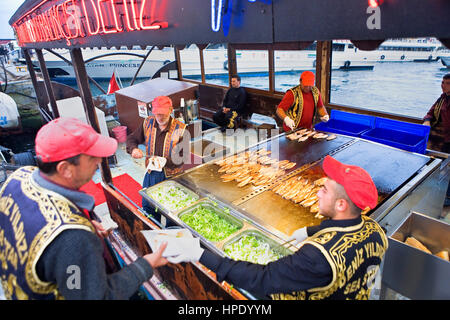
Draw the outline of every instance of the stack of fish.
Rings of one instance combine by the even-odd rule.
[[[298,142],[302,142],[307,140],[311,136],[316,139],[323,139],[332,140],[336,138],[337,136],[333,134],[329,135],[315,131],[315,130],[302,129],[298,131],[297,131],[286,136],[288,139],[293,140],[297,140]]]
[[[295,167],[296,163],[285,160],[279,161],[268,156],[272,152],[263,148],[257,151],[247,151],[238,155],[234,155],[218,161],[214,163],[220,166],[218,172],[226,174],[220,176],[224,183],[235,180],[238,182],[238,186],[242,187],[250,183],[256,186],[258,186],[269,183],[282,176],[287,172],[285,171]]]
[[[327,178],[325,177],[319,179],[313,180],[307,178],[300,175],[301,176],[295,176],[287,180],[274,188],[272,191],[276,193],[286,199],[297,203],[306,208],[309,208],[310,212],[317,213],[315,217],[319,218],[323,217],[319,214],[319,206],[317,193],[324,183]]]

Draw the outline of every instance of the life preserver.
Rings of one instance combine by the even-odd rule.
[[[345,68],[349,68],[351,63],[351,62],[347,60],[346,62],[345,60],[344,67]]]
[[[380,57],[381,60],[384,60],[385,58],[384,54],[383,56],[382,54]]]
[[[403,55],[399,58],[402,60],[406,59],[405,58],[405,55]]]

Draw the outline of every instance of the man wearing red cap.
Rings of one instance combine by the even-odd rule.
[[[319,114],[321,121],[325,122],[329,120],[329,116],[324,106],[321,95],[317,87],[314,86],[315,77],[313,72],[309,71],[304,71],[301,75],[299,85],[288,90],[285,94],[282,100],[278,106],[276,112],[278,116],[283,122],[283,128],[286,133],[299,127],[308,128],[308,129],[312,128],[313,120],[317,113]]]
[[[221,257],[200,247],[191,249],[190,251],[176,257],[168,257],[169,262],[177,263],[183,261],[198,261],[216,273],[218,281],[227,281],[250,292],[260,299],[269,296],[274,299],[368,299],[380,264],[388,245],[386,235],[378,224],[367,216],[361,214],[364,209],[376,207],[378,199],[377,190],[369,174],[360,167],[344,164],[327,155],[322,165],[328,179],[318,193],[320,214],[329,218],[317,226],[301,228],[293,233],[292,239],[302,243],[300,249],[293,254],[270,263],[265,266]]]
[[[37,133],[35,145],[38,167],[26,166],[15,171],[0,190],[0,276],[7,299],[127,299],[135,293],[141,284],[152,276],[154,268],[166,264],[167,260],[161,256],[165,246],[157,252],[139,258],[133,263],[114,273],[107,274],[104,256],[104,247],[99,235],[103,236],[107,233],[97,221],[91,219],[95,202],[93,197],[78,189],[91,180],[103,157],[108,157],[115,153],[117,146],[116,140],[99,134],[90,126],[76,119],[68,118],[58,118],[43,126]]]
[[[142,126],[139,126],[132,134],[128,136],[126,141],[127,151],[134,158],[141,158],[145,155],[137,146],[144,143],[146,151],[145,167],[148,166],[150,158],[155,156],[166,158],[166,163],[161,171],[153,170],[148,170],[144,176],[143,187],[147,188],[183,172],[182,168],[184,157],[189,155],[182,152],[186,145],[182,145],[183,143],[189,143],[189,138],[182,139],[185,132],[186,125],[178,120],[171,117],[172,109],[172,100],[166,96],[158,96],[153,100],[151,112],[154,114],[145,119]],[[151,206],[147,200],[142,199],[142,207],[157,220],[161,220],[161,215]]]

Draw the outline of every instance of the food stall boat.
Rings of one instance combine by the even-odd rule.
[[[331,48],[333,39],[349,39],[358,49],[375,50],[385,39],[407,37],[437,37],[445,46],[450,47],[450,29],[446,28],[450,3],[445,0],[426,0],[372,1],[350,0],[337,7],[334,0],[309,1],[295,0],[265,1],[227,1],[227,6],[219,7],[214,0],[205,5],[205,0],[144,1],[72,1],[70,6],[63,0],[26,0],[8,21],[15,31],[19,45],[23,50],[35,91],[39,93],[39,83],[31,59],[32,49],[37,56],[47,98],[37,95],[40,113],[47,122],[59,116],[58,106],[42,50],[69,49],[87,122],[100,133],[98,120],[81,49],[122,47],[174,46],[177,70],[164,70],[175,81],[184,81],[180,60],[180,52],[186,45],[198,44],[202,79],[199,84],[200,118],[210,119],[226,88],[206,84],[203,51],[208,44],[227,44],[228,68],[229,76],[237,73],[236,50],[269,50],[269,91],[263,92],[247,88],[251,112],[275,117],[273,111],[283,96],[275,90],[274,67],[274,50],[301,50],[317,40],[316,85],[322,93],[325,106],[329,109],[348,110],[346,106],[330,105]],[[238,230],[218,241],[209,240],[198,233],[204,246],[221,254],[238,239],[234,237],[241,231],[265,239],[279,255],[291,254],[296,249],[283,244],[292,231],[302,226],[319,224],[322,219],[304,207],[274,193],[276,187],[296,176],[305,175],[313,179],[323,177],[321,162],[326,155],[331,155],[344,162],[361,166],[372,175],[380,195],[378,206],[367,214],[381,224],[392,242],[392,237],[411,215],[413,209],[433,219],[439,218],[449,178],[447,155],[419,154],[390,147],[360,138],[337,134],[334,140],[312,139],[302,142],[288,140],[285,134],[278,134],[249,147],[246,151],[271,150],[275,159],[292,161],[296,165],[266,184],[238,186],[236,181],[223,182],[214,159],[191,169],[167,182],[177,184],[195,194],[199,199],[180,210],[169,210],[156,201],[152,201],[166,217],[181,226],[191,228],[183,220],[201,201],[207,201],[229,222],[234,221]],[[102,185],[111,217],[119,226],[108,241],[122,264],[152,251],[141,231],[161,229],[161,225],[114,185],[108,161],[104,159],[101,164]],[[254,299],[251,294],[224,282],[217,282],[215,274],[198,263],[167,264],[156,270],[154,278],[145,285],[152,297],[160,299]],[[402,291],[406,282],[388,280],[403,272],[393,265],[384,284],[408,296],[422,287]],[[417,123],[421,120],[357,109],[355,113],[374,114]],[[417,250],[405,251],[407,256],[419,257]],[[430,272],[423,272],[417,276],[426,281]],[[445,270],[449,270],[448,262],[443,261]],[[448,298],[448,290],[440,295]],[[170,292],[161,289],[161,282]],[[391,264],[387,255],[385,265]]]

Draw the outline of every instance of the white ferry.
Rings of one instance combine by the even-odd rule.
[[[383,42],[376,50],[370,51],[364,51],[354,48],[356,54],[357,54],[372,62],[429,62],[439,60],[438,56],[443,55],[450,56],[450,52],[445,52],[444,47],[436,38],[403,38],[401,39],[390,39]]]
[[[149,50],[145,50],[134,48],[130,51],[125,47],[118,49],[102,49],[92,48],[83,49],[83,57],[85,61],[86,69],[89,76],[95,79],[110,79],[113,73],[122,78],[133,78],[142,62]],[[174,51],[170,48],[165,48],[161,50],[155,48],[149,55],[145,61],[137,77],[149,78],[162,67],[174,60]],[[50,52],[43,50],[48,71],[51,78],[56,78],[75,79],[75,75],[73,67],[59,57]],[[59,55],[70,61],[70,52],[66,49],[53,50]],[[37,58],[33,65],[39,66]]]
[[[384,41],[377,50],[369,51],[360,50],[348,40],[333,40],[333,49],[332,70],[372,70],[377,62],[429,62],[441,59],[443,63],[450,58],[450,51],[440,44],[439,40],[432,38],[420,38],[414,39],[407,38],[388,40]],[[86,62],[86,68],[89,76],[95,79],[110,79],[114,71],[121,78],[133,78],[141,63],[148,51],[135,46],[131,51],[123,47],[119,49],[83,49],[83,56]],[[275,73],[285,73],[316,69],[316,44],[315,42],[303,50],[275,51]],[[236,55],[239,73],[244,75],[265,73],[268,67],[268,50],[237,50]],[[228,63],[227,48],[223,45],[212,44],[204,50],[205,70],[208,75],[220,76],[228,74]],[[156,49],[151,52],[136,78],[151,78],[162,66],[175,60],[173,48],[166,47],[162,50]],[[49,52],[44,51],[50,77],[54,78],[75,79],[75,75],[72,67],[59,57]],[[188,47],[181,51],[182,69],[183,75],[190,77],[200,76],[200,67],[198,59],[198,49],[195,45]],[[66,59],[70,60],[69,50],[53,50]],[[37,60],[34,65],[38,66]]]

